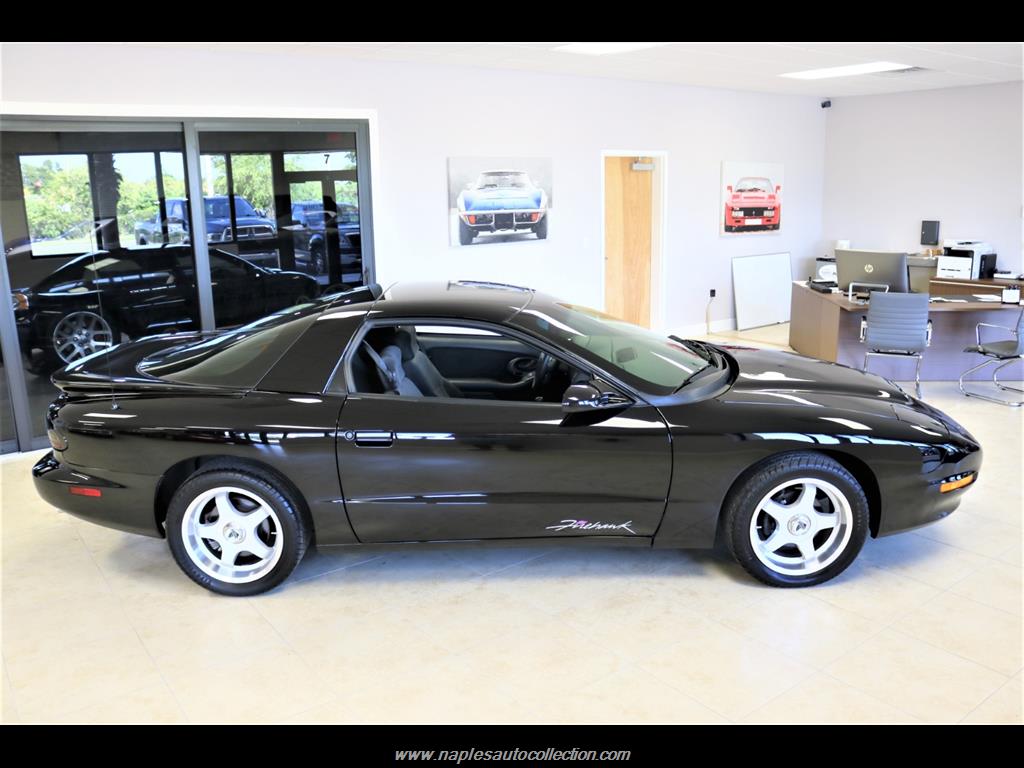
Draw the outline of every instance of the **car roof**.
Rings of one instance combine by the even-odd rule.
[[[372,304],[373,318],[442,317],[500,323],[505,322],[533,301],[536,292],[531,288],[492,282],[462,280],[443,282],[402,282],[393,284]],[[325,315],[347,312],[351,312],[351,306],[325,309]]]

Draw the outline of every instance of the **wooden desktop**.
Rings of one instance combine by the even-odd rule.
[[[800,354],[857,368],[863,368],[865,345],[859,341],[861,320],[867,313],[867,303],[850,302],[845,293],[823,293],[813,290],[803,282],[794,282],[792,288],[790,331],[790,346]],[[929,316],[932,322],[932,343],[923,356],[921,378],[925,381],[956,380],[962,372],[981,361],[981,357],[965,353],[964,349],[975,344],[976,323],[983,322],[1014,327],[1022,306],[967,299],[963,301],[930,303]],[[930,281],[931,295],[965,298],[973,294],[997,294],[1013,281],[971,281],[934,278]],[[870,371],[895,380],[912,380],[914,372],[914,360],[873,358],[868,366]],[[1008,331],[984,328],[983,341],[1012,337]],[[1014,381],[1022,378],[1019,366],[1011,366],[1001,378]],[[982,372],[970,378],[988,379]]]

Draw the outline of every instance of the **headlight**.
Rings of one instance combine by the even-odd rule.
[[[741,217],[743,214],[741,209],[737,209],[736,208],[732,209],[732,216],[737,217]]]
[[[29,303],[27,295],[23,293],[17,292],[12,294],[12,310],[17,311],[26,311],[29,307]]]

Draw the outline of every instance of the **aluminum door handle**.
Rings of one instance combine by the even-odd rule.
[[[358,430],[353,433],[354,442],[357,446],[366,447],[388,447],[393,444],[395,435],[393,431],[373,430]]]

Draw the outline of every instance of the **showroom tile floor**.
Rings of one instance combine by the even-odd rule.
[[[960,396],[952,383],[926,383],[925,398],[956,416],[987,446],[985,473],[954,516],[918,531],[868,543],[856,564],[830,584],[807,590],[779,591],[756,584],[720,552],[442,547],[312,552],[285,586],[257,599],[229,599],[207,593],[179,573],[162,542],[99,528],[60,513],[36,498],[27,471],[39,453],[1,459],[3,722],[13,722],[862,722],[1022,722],[1022,413]],[[749,342],[785,346],[784,326],[739,336]]]

